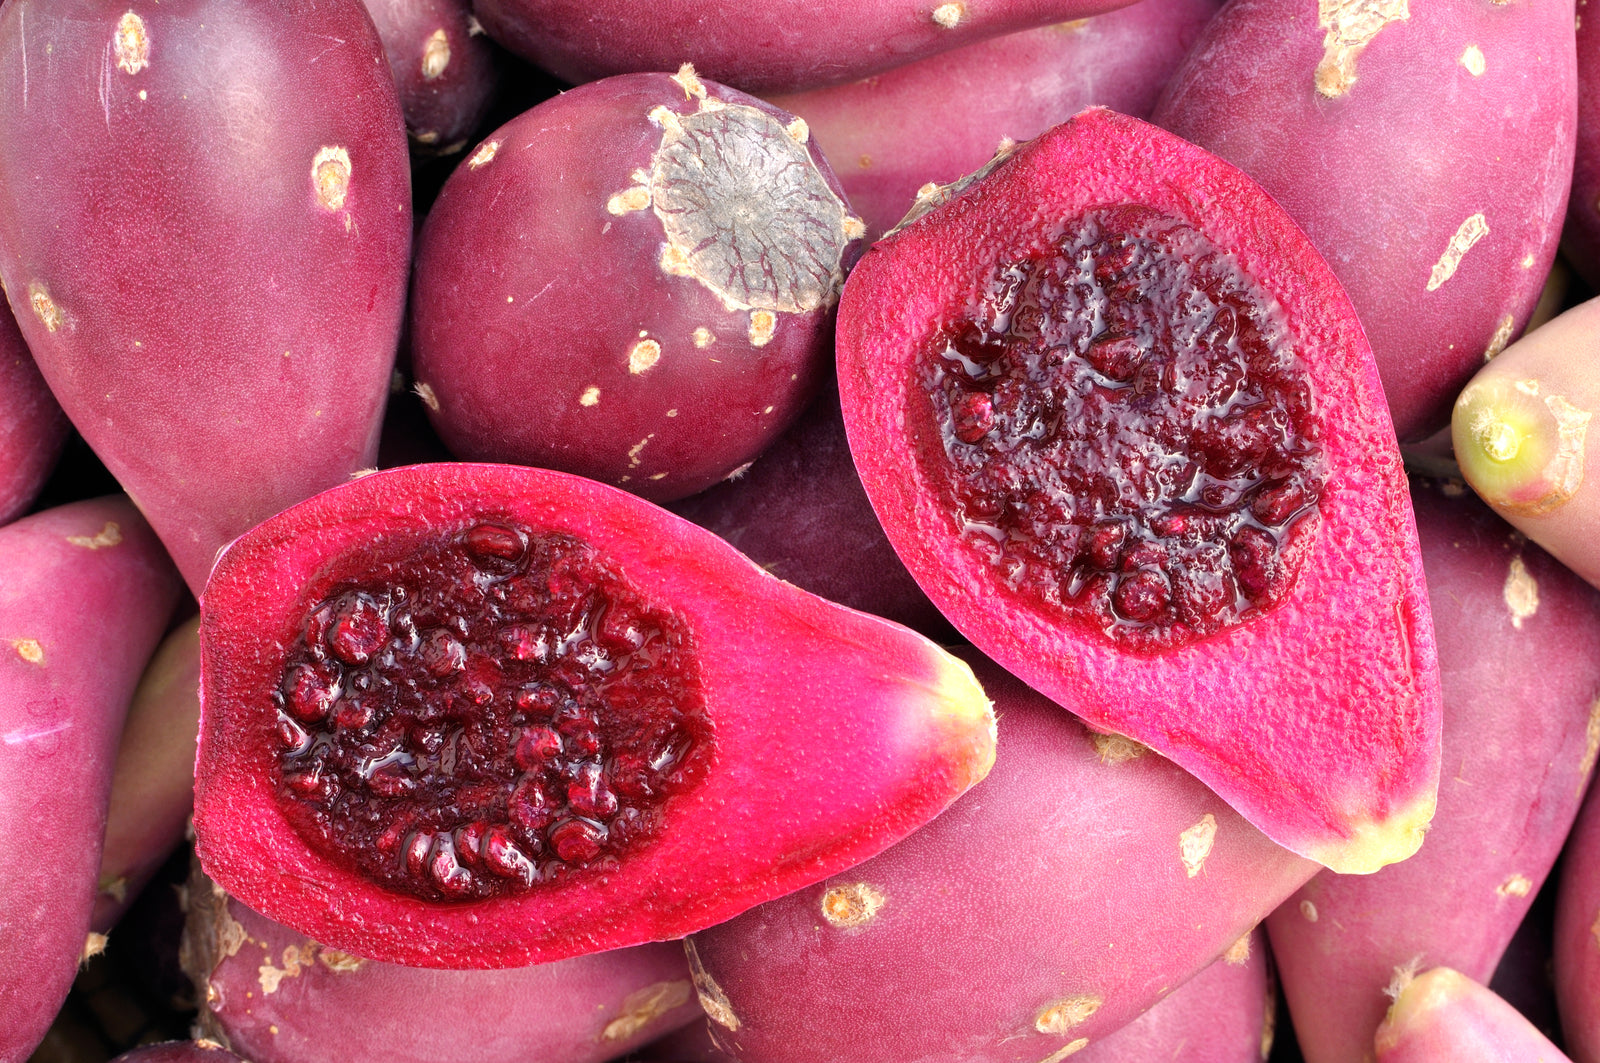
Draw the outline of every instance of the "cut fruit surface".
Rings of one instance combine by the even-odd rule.
[[[1413,853],[1432,814],[1438,774],[1440,684],[1414,526],[1397,448],[1371,354],[1345,292],[1300,231],[1260,188],[1232,166],[1147,124],[1105,110],[1088,110],[935,198],[941,205],[874,246],[850,277],[841,306],[838,334],[840,387],[850,442],[870,498],[896,549],[935,604],[986,654],[1096,727],[1141,740],[1196,774],[1275,841],[1340,871],[1370,871]]]
[[[967,666],[905,628],[833,605],[772,578],[709,533],[623,492],[565,474],[505,465],[417,466],[370,475],[285,512],[243,537],[220,560],[203,600],[201,733],[195,811],[198,850],[207,871],[247,905],[332,947],[388,962],[437,967],[505,967],[682,936],[864,859],[921,825],[987,772],[993,756],[993,713]]]

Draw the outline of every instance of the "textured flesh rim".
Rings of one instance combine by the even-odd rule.
[[[1094,108],[1021,148],[984,180],[875,246],[854,270],[841,304],[837,343],[841,393],[851,445],[869,495],[903,561],[945,615],[986,654],[1096,727],[1143,741],[1198,776],[1273,840],[1339,871],[1368,872],[1415,852],[1432,809],[1439,770],[1440,695],[1436,656],[1407,488],[1374,362],[1352,307],[1327,266],[1291,220],[1246,175],[1208,153],[1143,122]],[[967,548],[913,455],[941,444],[926,401],[916,391],[915,360],[934,331],[962,308],[975,276],[1042,248],[1049,222],[1120,203],[1142,203],[1185,220],[1225,249],[1281,304],[1320,403],[1329,473],[1315,546],[1288,601],[1245,624],[1172,651],[1144,656],[1126,654],[1010,592],[984,561]]]
[[[866,859],[930,819],[986,773],[993,759],[993,713],[967,666],[905,628],[825,602],[772,578],[710,534],[626,493],[569,475],[527,468],[463,463],[397,469],[364,477],[288,510],[238,540],[220,559],[202,600],[202,713],[194,819],[204,869],[243,903],[329,946],[391,963],[452,968],[517,966],[687,934]],[[381,890],[310,849],[283,817],[274,783],[271,698],[289,643],[317,589],[321,559],[379,536],[433,527],[486,511],[503,514],[536,530],[570,534],[595,544],[645,597],[669,604],[695,633],[716,752],[701,786],[666,803],[658,837],[603,874],[576,873],[553,889],[465,904],[436,904]]]

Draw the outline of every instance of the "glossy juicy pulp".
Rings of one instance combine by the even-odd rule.
[[[563,474],[511,467],[459,464],[415,467],[368,476],[286,512],[237,542],[222,558],[204,599],[202,637],[203,702],[196,817],[199,851],[208,872],[245,903],[331,946],[391,962],[444,967],[513,966],[687,933],[865,858],[917,827],[989,770],[993,747],[992,715],[969,670],[929,642],[894,625],[831,605],[772,579],[711,535],[624,493]],[[326,558],[375,540],[472,520],[487,509],[527,527],[588,542],[647,600],[671,611],[692,635],[715,746],[698,787],[663,804],[659,835],[613,867],[569,875],[557,888],[483,902],[442,906],[387,892],[295,841],[276,794],[270,733],[277,719],[270,695],[283,674],[286,649],[327,573]]]
[[[239,3],[197,0],[130,9],[97,0],[7,3],[0,29],[0,271],[40,368],[70,417],[150,519],[197,594],[220,548],[255,523],[372,463],[401,321],[410,235],[409,171],[399,107],[376,35],[359,4]]]
[[[1144,741],[1198,775],[1277,842],[1338,869],[1370,870],[1414,852],[1432,809],[1438,776],[1439,694],[1437,663],[1406,486],[1373,363],[1353,313],[1328,269],[1293,225],[1248,179],[1228,165],[1143,123],[1104,111],[1089,111],[1023,148],[984,182],[869,251],[853,273],[842,300],[838,338],[840,383],[851,444],[870,497],[901,558],[940,608],[981,650],[1094,725]],[[1040,252],[1053,224],[1099,206],[1138,203],[1188,221],[1236,259],[1280,304],[1322,411],[1327,479],[1314,541],[1290,598],[1238,627],[1162,654],[1122,654],[1098,633],[1085,637],[995,577],[988,561],[966,548],[917,457],[942,446],[915,360],[935,331],[960,313],[975,280],[997,264]]]

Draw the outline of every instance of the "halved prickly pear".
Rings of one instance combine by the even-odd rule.
[[[330,946],[382,961],[441,967],[508,967],[684,935],[861,861],[921,825],[987,772],[993,757],[993,713],[967,666],[908,629],[828,603],[769,576],[710,533],[624,492],[565,474],[511,466],[449,464],[376,472],[290,509],[239,538],[220,559],[202,601],[202,714],[194,822],[205,870],[245,904]]]
[[[1148,124],[1093,109],[1038,138],[866,253],[846,286],[837,333],[840,385],[849,440],[869,496],[902,560],[942,612],[985,653],[1098,728],[1129,735],[1191,770],[1275,841],[1340,871],[1370,871],[1412,853],[1432,813],[1439,767],[1439,678],[1409,498],[1376,369],[1348,299],[1311,244],[1264,192],[1233,166]]]
[[[1321,873],[1269,918],[1268,925],[1301,1051],[1308,1063],[1332,1063],[1359,1058],[1386,1007],[1382,992],[1394,969],[1418,957],[1486,983],[1567,838],[1593,768],[1600,736],[1600,655],[1600,594],[1499,519],[1457,480],[1438,484],[1419,481],[1412,489],[1440,656],[1444,703],[1442,759],[1451,767],[1440,784],[1438,809],[1424,846],[1412,859],[1367,877]]]
[[[14,858],[0,862],[0,940],[13,959],[0,966],[0,1061],[17,1063],[28,1058],[63,1003],[85,950],[119,731],[140,674],[165,629],[182,585],[154,533],[125,498],[115,497],[70,504],[30,516],[0,529],[0,780],[0,827],[17,848]]]
[[[689,938],[698,991],[716,1040],[744,1063],[894,1063],[906,1060],[960,1059],[965,1063],[1032,1063],[1094,1047],[1234,945],[1318,868],[1270,842],[1191,776],[1134,742],[1095,734],[989,661],[974,659],[974,669],[995,700],[1000,729],[996,765],[988,778],[937,820],[872,860]]]
[[[220,547],[260,520],[371,465],[401,322],[411,230],[408,163],[401,115],[378,39],[359,0],[153,3],[148,0],[18,0],[0,11],[0,273],[31,351],[69,417],[144,512],[197,594]]]
[[[190,879],[182,958],[201,1004],[198,1031],[257,1063],[529,1063],[597,1063],[620,1055],[699,1016],[684,952],[677,943],[656,943],[506,971],[432,971],[364,960],[313,941],[246,908],[197,871]],[[419,1036],[418,1005],[443,1018]]]

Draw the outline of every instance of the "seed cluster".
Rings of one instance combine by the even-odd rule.
[[[934,337],[920,370],[945,444],[931,462],[967,541],[992,560],[1012,587],[1032,593],[1130,649],[1159,651],[1229,627],[1284,598],[1295,579],[1326,479],[1314,398],[1274,301],[1228,256],[1188,224],[1140,206],[1093,211],[1061,228],[1050,252],[1000,266],[984,281],[967,314]]]
[[[322,852],[380,883],[428,900],[471,900],[523,891],[572,869],[603,865],[652,836],[666,798],[695,784],[710,754],[711,741],[691,640],[679,619],[649,605],[583,543],[565,535],[539,535],[508,521],[482,523],[423,542],[337,586],[309,611],[301,638],[291,647],[278,694],[278,788],[295,828]]]

